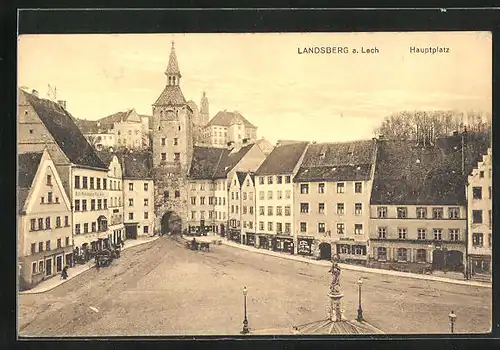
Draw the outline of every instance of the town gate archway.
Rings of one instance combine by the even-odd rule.
[[[161,231],[162,235],[169,234],[181,234],[182,226],[182,221],[179,215],[173,211],[168,211],[162,216],[161,223]]]
[[[331,252],[331,245],[328,243],[322,242],[324,243],[320,243],[319,247],[320,253],[320,259],[323,260],[331,260],[332,255]]]

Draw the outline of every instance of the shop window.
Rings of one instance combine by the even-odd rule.
[[[426,262],[427,260],[427,253],[426,249],[417,249],[416,254],[416,261],[419,262]]]
[[[407,261],[408,253],[407,249],[405,248],[398,248],[397,251],[397,255],[398,261]]]
[[[387,248],[383,247],[378,247],[377,250],[377,254],[378,260],[383,260],[383,261],[387,260]]]

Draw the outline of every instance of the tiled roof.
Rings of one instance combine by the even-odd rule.
[[[34,109],[39,117],[58,145],[71,162],[77,165],[92,167],[102,169],[108,169],[95,153],[95,151],[85,138],[71,115],[56,103],[45,99],[40,99],[35,96],[24,91],[20,90],[25,95],[26,99]]]
[[[219,111],[207,124],[207,126],[212,126],[212,125],[229,127],[232,123],[236,121],[240,119],[246,128],[257,128],[252,124],[238,112]]]
[[[123,175],[124,179],[153,179],[153,165],[152,156],[151,152],[145,151],[135,151],[133,152],[123,152],[119,154],[116,154],[122,166]]]
[[[162,106],[166,105],[173,106],[177,106],[187,104],[179,85],[166,85],[165,88],[154,104],[156,106]]]
[[[264,161],[255,173],[255,175],[287,174],[292,173],[305,150],[309,142],[298,142],[296,143],[292,143],[276,147],[274,149]]]
[[[114,123],[118,123],[123,120],[125,122],[130,114],[131,114],[132,110],[126,111],[121,111],[94,121],[78,119],[77,118],[76,122],[81,131],[85,134],[92,133],[106,132],[114,127]]]
[[[240,161],[254,145],[250,144],[242,148],[236,152],[231,152],[230,150],[223,148],[205,147],[195,146],[193,152],[193,156],[189,173],[189,178],[194,180],[199,179],[218,179],[227,177],[227,175]]]
[[[105,164],[109,167],[110,164],[113,158],[114,154],[110,152],[106,151],[96,151],[96,153],[98,156],[103,162]]]
[[[376,141],[372,140],[360,141],[337,143],[325,143],[313,144],[309,146],[299,170],[294,180],[295,182],[318,181],[346,181],[369,180],[374,158],[374,154],[376,147]]]
[[[174,46],[172,42],[172,46],[169,59],[168,65],[165,73],[168,74],[177,75],[181,76],[180,70],[178,64]]]
[[[236,173],[240,186],[243,184],[246,177],[248,173],[249,172],[243,172],[237,171]]]
[[[43,152],[31,152],[29,153],[23,153],[18,155],[18,174],[17,189],[18,211],[20,211],[24,205],[27,198],[41,160]]]
[[[392,204],[411,205],[424,204],[449,205],[466,204],[465,194],[466,176],[462,176],[462,152],[461,135],[442,138],[437,140],[435,146],[417,146],[414,141],[380,141],[377,153],[377,160],[371,198],[371,204]],[[482,155],[486,153],[489,145],[488,137],[483,134],[469,134],[464,148],[465,160],[465,174],[470,173]]]

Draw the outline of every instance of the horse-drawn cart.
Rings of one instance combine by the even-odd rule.
[[[113,260],[120,257],[121,253],[121,252],[120,248],[114,247],[110,247],[112,248],[101,250],[95,254],[95,258],[96,266],[98,267],[109,266]]]

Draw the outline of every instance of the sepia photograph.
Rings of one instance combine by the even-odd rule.
[[[492,33],[465,31],[459,32],[64,34],[18,35],[17,110],[17,332],[19,339],[65,337],[232,336],[313,335],[424,335],[485,334],[492,330]]]

